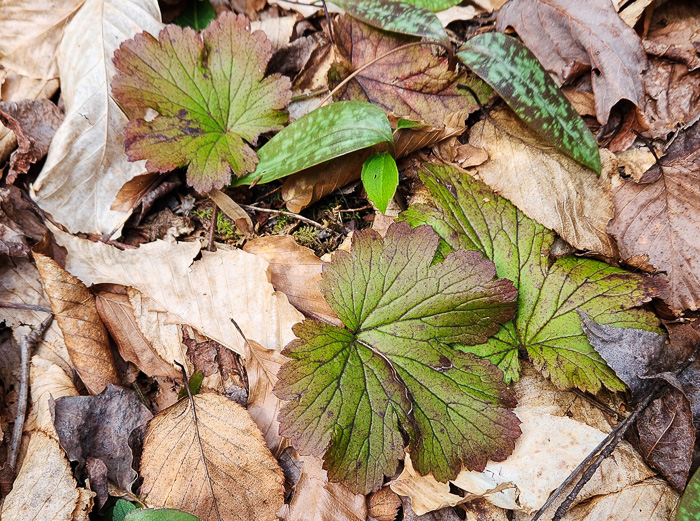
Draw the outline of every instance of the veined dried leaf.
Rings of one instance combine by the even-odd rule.
[[[47,294],[48,294],[55,317],[63,333],[71,359],[78,373],[92,395],[101,393],[108,383],[120,384],[110,347],[108,334],[97,312],[94,297],[80,280],[61,268],[53,259],[35,251],[34,258]]]
[[[103,235],[118,229],[130,213],[109,209],[124,184],[145,171],[144,163],[129,163],[122,145],[122,133],[128,121],[127,116],[111,96],[110,85],[115,69],[111,60],[114,51],[122,41],[143,30],[157,33],[161,26],[157,0],[87,0],[76,16],[67,24],[58,54],[61,73],[61,88],[66,110],[66,115],[51,144],[44,168],[31,189],[32,196],[43,209],[73,232],[79,231]],[[138,116],[137,111],[128,116]]]
[[[30,252],[28,240],[39,241],[44,235],[46,231],[41,219],[33,206],[27,201],[23,199],[20,189],[13,186],[8,186],[0,189],[0,254],[16,257],[28,257]]]
[[[30,375],[31,410],[25,423],[25,431],[41,431],[50,435],[58,441],[58,434],[56,433],[51,412],[51,403],[55,400],[68,396],[72,397],[79,396],[71,377],[72,373],[67,373],[62,367],[51,361],[46,359],[39,355],[32,356]]]
[[[151,506],[176,508],[191,513],[204,521],[218,521],[200,452],[201,446],[222,521],[275,520],[277,511],[283,504],[283,475],[274,458],[267,448],[257,427],[243,408],[221,396],[213,394],[200,394],[193,397],[197,415],[199,438],[197,439],[192,407],[189,400],[182,400],[159,414],[152,420],[145,438],[141,469],[143,481],[141,493],[147,497]]]

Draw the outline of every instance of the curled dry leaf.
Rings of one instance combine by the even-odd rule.
[[[590,170],[544,143],[509,111],[501,111],[491,115],[500,128],[496,128],[489,120],[476,124],[470,134],[470,144],[487,152],[490,159],[479,166],[477,171],[481,179],[498,193],[511,201],[525,214],[546,227],[554,230],[576,248],[602,254],[608,257],[614,256],[616,248],[606,232],[606,227],[613,214],[610,178],[615,169],[614,161],[605,153],[601,154],[603,168],[600,177],[596,177]]]
[[[63,333],[71,359],[78,373],[92,395],[101,393],[109,383],[120,384],[110,347],[108,334],[97,312],[95,298],[80,280],[63,269],[51,258],[35,251],[34,258],[56,319]]]
[[[58,64],[61,71],[61,88],[66,110],[66,115],[51,144],[44,168],[31,189],[33,197],[42,208],[72,232],[80,231],[102,235],[110,233],[121,226],[130,212],[111,210],[111,206],[122,186],[136,176],[145,173],[144,163],[129,163],[124,152],[122,134],[129,119],[111,96],[110,86],[115,70],[111,60],[114,52],[121,42],[143,30],[157,33],[161,26],[157,0],[87,0],[76,16],[67,25],[60,47]],[[136,112],[129,112],[130,118],[143,114]]]
[[[147,497],[150,506],[177,508],[191,513],[204,521],[219,521],[210,491],[211,483],[221,517],[220,521],[247,521],[251,520],[272,521],[283,502],[283,475],[275,459],[267,448],[257,427],[243,408],[221,396],[213,394],[201,394],[193,397],[197,415],[196,426],[190,400],[183,400],[158,414],[151,422],[145,439],[141,468],[143,483],[140,493]],[[202,450],[208,476],[199,451]]]
[[[285,506],[280,517],[285,521],[365,521],[368,514],[364,495],[355,494],[342,484],[329,482],[327,473],[322,467],[322,461],[312,456],[305,456],[300,458],[303,463],[301,474],[295,488],[291,501],[288,506]]]
[[[0,189],[0,254],[18,257],[27,257],[29,253],[29,246],[27,239],[38,241],[44,236],[45,229],[40,218],[30,203],[22,198],[22,193],[17,187],[8,186]]]

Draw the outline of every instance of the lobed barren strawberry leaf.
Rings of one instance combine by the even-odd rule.
[[[444,255],[455,249],[475,249],[494,262],[498,276],[513,280],[520,293],[516,318],[502,327],[500,331],[483,345],[460,348],[493,361],[503,370],[507,382],[517,380],[519,372],[518,351],[525,351],[536,366],[560,388],[574,387],[594,393],[605,387],[612,390],[623,390],[624,385],[590,344],[581,325],[577,308],[602,325],[658,331],[658,321],[652,313],[634,308],[651,299],[658,289],[652,279],[612,267],[602,262],[570,256],[550,262],[549,253],[555,234],[528,218],[507,200],[497,195],[482,183],[448,166],[426,165],[421,176],[431,192],[435,206],[415,205],[401,215],[402,219],[416,226],[429,223],[442,238],[440,251]]]
[[[150,107],[160,114],[151,121],[136,119],[127,125],[125,147],[130,160],[147,159],[146,166],[150,172],[164,172],[188,166],[187,182],[201,192],[221,187],[229,181],[231,169],[238,177],[253,170],[259,159],[249,145],[255,145],[259,134],[281,129],[287,118],[284,109],[291,98],[290,81],[279,74],[264,78],[264,72],[272,53],[272,44],[261,30],[251,34],[246,17],[225,13],[198,36],[194,30],[170,25],[161,30],[158,40],[145,32],[123,43],[115,53],[114,62],[119,73],[113,81],[113,94],[121,104],[131,107]]]
[[[494,265],[476,252],[457,251],[448,255],[442,263],[432,264],[439,238],[429,226],[412,229],[407,223],[392,224],[384,240],[372,229],[356,233],[351,252],[338,252],[324,273],[320,289],[347,329],[308,320],[294,327],[298,339],[289,344],[283,353],[292,359],[281,368],[274,394],[287,401],[280,412],[281,431],[302,454],[323,455],[330,480],[346,482],[353,491],[365,493],[382,485],[383,476],[394,474],[404,451],[403,431],[408,437],[412,460],[420,473],[430,473],[442,482],[455,477],[463,466],[482,471],[488,459],[500,461],[509,455],[520,432],[517,418],[507,408],[515,403],[503,384],[501,372],[489,362],[452,349],[450,343],[471,344],[483,342],[512,316],[516,292],[510,280],[494,279]]]

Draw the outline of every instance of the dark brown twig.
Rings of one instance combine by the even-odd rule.
[[[214,251],[214,236],[216,228],[216,221],[218,208],[216,203],[213,201],[213,207],[210,225],[209,228],[209,235],[208,240],[207,251]]]
[[[266,213],[281,214],[291,217],[315,227],[319,229],[328,229],[327,227],[317,222],[303,216],[287,211],[262,208],[256,206],[243,204],[238,204],[243,208],[255,211]]]
[[[52,309],[49,307],[37,305],[25,304],[18,303],[6,301],[0,301],[0,308],[9,308],[27,310],[41,312],[52,313]]]
[[[31,349],[38,343],[42,336],[53,320],[53,315],[49,315],[39,326],[28,334],[22,337],[20,341],[20,379],[17,403],[17,413],[16,413],[12,439],[8,460],[8,464],[11,471],[14,472],[16,465],[28,403],[30,362]]]

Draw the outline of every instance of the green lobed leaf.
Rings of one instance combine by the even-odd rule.
[[[676,518],[676,521],[697,521],[700,517],[700,469],[697,469],[687,485],[680,502]]]
[[[261,183],[266,183],[292,174],[357,150],[387,142],[393,148],[393,139],[391,127],[387,117],[381,109],[367,102],[353,101],[344,101],[321,107],[294,121],[275,136],[258,151],[260,162],[254,172],[234,181],[232,185],[237,186],[250,184],[257,180]]]
[[[436,207],[416,204],[399,217],[415,226],[430,224],[443,240],[440,251],[443,255],[454,249],[472,249],[480,252],[495,263],[498,276],[512,280],[519,290],[518,309],[515,320],[506,324],[486,344],[461,348],[490,360],[504,371],[506,382],[517,380],[519,373],[518,351],[526,352],[535,365],[559,388],[576,388],[595,393],[603,387],[613,390],[623,390],[624,385],[589,343],[576,310],[580,309],[598,323],[618,327],[635,328],[658,332],[658,321],[652,313],[634,308],[651,299],[656,289],[649,278],[612,267],[602,262],[570,256],[550,262],[549,252],[556,234],[528,218],[507,200],[497,195],[482,183],[448,166],[426,165],[420,175],[430,191]]]
[[[397,166],[393,157],[388,152],[383,152],[369,157],[364,163],[362,168],[361,177],[363,185],[367,193],[367,197],[372,201],[381,213],[385,213],[388,205],[395,193],[399,182],[399,175]]]
[[[433,12],[438,12],[446,10],[452,7],[460,4],[463,0],[402,0],[406,3],[429,10]]]
[[[160,32],[158,41],[148,33],[142,33],[123,43],[115,53],[114,63],[118,72],[112,83],[113,96],[121,103],[129,107],[150,107],[160,114],[151,121],[137,119],[130,122],[126,130],[125,148],[130,161],[146,159],[146,168],[152,172],[164,172],[187,166],[187,182],[201,192],[221,187],[230,180],[231,169],[238,177],[255,169],[258,158],[250,146],[256,144],[259,134],[280,129],[287,119],[284,109],[291,98],[290,81],[279,74],[264,78],[264,72],[272,53],[272,45],[262,31],[250,34],[246,17],[225,13],[199,35],[192,29],[168,25]]]
[[[582,119],[531,51],[515,38],[499,33],[484,33],[471,38],[458,51],[456,56],[494,89],[520,118],[534,131],[571,158],[600,174],[601,166],[598,148],[594,137]]]
[[[210,1],[208,0],[191,0],[185,10],[173,20],[173,23],[182,27],[190,27],[197,31],[205,29],[212,21],[216,19],[216,13]]]
[[[114,506],[110,508],[107,514],[106,519],[110,521],[124,521],[125,516],[130,512],[137,508],[133,503],[126,501],[122,499],[118,499]]]
[[[476,252],[453,251],[439,264],[432,263],[439,239],[430,227],[410,228],[409,224],[392,224],[383,240],[373,229],[356,232],[350,252],[338,252],[324,270],[320,290],[347,329],[309,320],[295,326],[296,339],[285,348],[284,354],[292,360],[281,367],[274,393],[286,402],[280,412],[280,433],[291,439],[295,448],[304,454],[323,455],[330,480],[345,482],[352,490],[363,494],[380,487],[384,476],[393,476],[404,451],[403,431],[407,436],[412,459],[420,472],[444,481],[455,477],[463,466],[482,471],[488,459],[501,461],[509,455],[520,432],[517,418],[507,408],[515,403],[504,385],[501,371],[488,362],[451,348],[450,343],[471,344],[483,342],[512,316],[516,292],[510,280],[494,279],[494,265]]]
[[[158,508],[154,509],[140,509],[131,511],[124,519],[124,521],[199,521],[199,518],[188,513],[179,510],[167,508]]]
[[[450,40],[441,23],[434,13],[427,9],[401,1],[391,0],[334,0],[332,1],[348,13],[347,14],[367,24],[382,30],[408,35],[423,37],[441,43],[446,46],[450,46]]]

